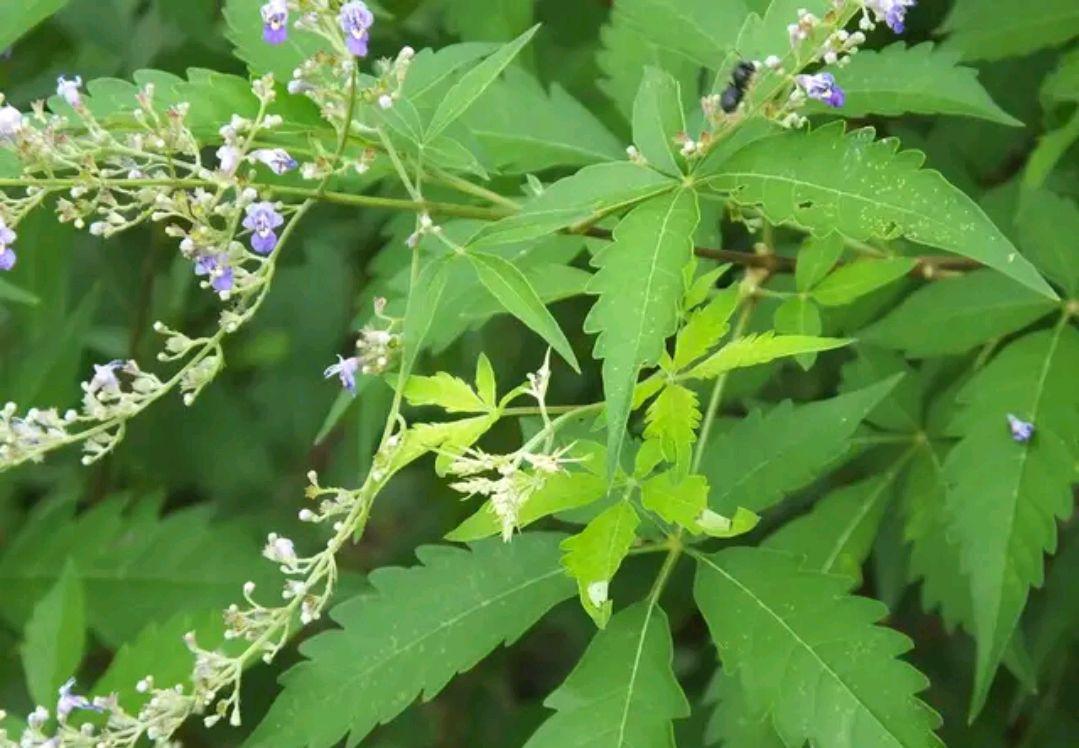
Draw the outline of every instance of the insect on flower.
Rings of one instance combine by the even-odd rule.
[[[729,114],[735,111],[741,103],[757,69],[754,63],[741,60],[735,67],[732,72],[730,83],[721,96],[720,105],[723,111]]]

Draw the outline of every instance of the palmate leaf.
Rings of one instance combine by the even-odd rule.
[[[563,551],[562,565],[577,582],[581,603],[585,610],[601,629],[606,625],[612,612],[613,602],[609,597],[609,585],[635,539],[640,520],[633,506],[628,501],[619,501],[592,519],[582,531],[562,542]]]
[[[947,182],[938,172],[920,169],[924,156],[916,151],[897,152],[898,140],[876,140],[872,128],[845,133],[840,122],[808,132],[793,132],[759,140],[736,152],[719,167],[719,173],[706,181],[713,188],[730,195],[730,199],[739,204],[759,206],[772,223],[793,223],[820,235],[835,231],[855,239],[903,237],[977,260],[1053,299],[1056,294],[972,200]]]
[[[593,356],[604,360],[602,366],[608,433],[609,470],[617,465],[625,434],[633,392],[640,367],[656,364],[662,354],[665,339],[674,333],[677,326],[679,304],[685,291],[684,268],[692,257],[692,237],[700,217],[696,194],[688,190],[680,190],[644,203],[633,210],[614,228],[614,241],[595,256],[594,264],[599,268],[588,290],[599,297],[585,321],[584,331],[598,335]]]
[[[157,499],[132,502],[120,495],[103,502],[75,517],[74,502],[65,499],[47,502],[37,509],[0,558],[0,585],[5,591],[5,603],[0,612],[12,625],[22,627],[34,603],[54,584],[67,560],[74,561],[86,592],[88,625],[103,643],[115,646],[131,639],[146,623],[164,621],[181,611],[222,608],[235,600],[245,580],[270,581],[277,575],[272,565],[259,558],[257,541],[240,524],[215,519],[208,507],[189,508],[159,517]]]
[[[348,733],[348,745],[355,745],[375,727],[395,717],[422,693],[424,700],[432,698],[458,673],[469,669],[501,643],[514,641],[557,603],[573,595],[573,585],[560,568],[558,544],[563,536],[528,532],[507,543],[494,539],[475,544],[470,551],[443,546],[424,546],[416,552],[422,564],[411,568],[383,568],[369,576],[375,592],[352,598],[333,609],[331,616],[343,628],[320,634],[300,646],[306,660],[283,675],[284,689],[245,745],[253,747],[314,748],[334,746]]]
[[[27,689],[36,704],[52,704],[61,684],[74,674],[82,659],[86,640],[86,623],[85,594],[75,566],[69,562],[52,588],[36,605],[25,629],[21,651],[23,668],[26,675]]]
[[[959,115],[978,118],[1011,126],[1022,126],[1021,122],[999,107],[978,81],[976,69],[958,65],[959,53],[939,48],[928,42],[907,48],[902,42],[897,42],[879,51],[859,51],[846,66],[835,70],[835,79],[847,95],[841,114],[846,117],[860,117],[872,114],[898,116],[906,113]],[[824,105],[812,101],[811,110],[819,113],[824,111]]]
[[[950,33],[946,44],[949,49],[958,49],[964,60],[992,60],[1015,56],[1021,56],[1042,48],[1059,45],[1079,35],[1079,7],[1071,0],[1043,0],[1028,6],[1021,3],[1002,3],[997,0],[960,0],[953,7],[941,30]]]
[[[846,595],[847,579],[801,568],[795,556],[756,548],[733,548],[708,556],[694,553],[699,563],[693,592],[728,671],[738,677],[753,713],[771,712],[773,725],[786,745],[800,745],[806,741],[830,748],[892,747],[897,748],[934,748],[944,745],[934,733],[940,718],[915,696],[929,684],[927,679],[897,656],[910,649],[910,640],[897,632],[875,625],[888,611],[878,602]]]
[[[851,438],[860,423],[895,387],[900,377],[891,377],[874,385],[830,399],[795,406],[788,402],[781,403],[766,414],[754,413],[708,443],[700,465],[712,488],[709,504],[718,513],[728,517],[740,506],[756,512],[772,506],[789,493],[809,484],[829,466],[847,453]]]
[[[1021,329],[1052,311],[1056,306],[1052,301],[991,270],[985,269],[928,284],[907,297],[902,304],[880,320],[857,334],[860,340],[885,347],[904,351],[910,357],[919,358],[962,353],[979,345]]]
[[[960,549],[963,567],[971,582],[974,628],[978,649],[971,713],[976,715],[983,705],[995,673],[1024,608],[1031,587],[1041,586],[1043,579],[1043,554],[1056,551],[1056,519],[1064,519],[1072,513],[1072,483],[1079,391],[1074,385],[1074,374],[1079,368],[1079,332],[1064,323],[1054,329],[1031,334],[1009,345],[965,386],[956,397],[963,407],[952,426],[964,436],[947,457],[944,468],[948,483],[947,502],[952,517],[951,532]],[[1005,419],[1009,413],[1036,424],[1036,436],[1027,443],[1015,443],[1010,437]]]
[[[545,700],[544,705],[558,711],[548,718],[524,745],[528,748],[675,748],[672,720],[689,716],[689,705],[671,667],[673,648],[666,615],[653,598],[620,611],[602,631],[597,632],[581,659],[562,685]]]

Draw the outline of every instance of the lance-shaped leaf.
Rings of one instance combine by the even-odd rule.
[[[446,372],[439,372],[432,376],[411,376],[405,384],[403,395],[410,404],[415,406],[436,405],[451,413],[482,413],[488,411],[489,407],[470,385],[461,379]]]
[[[693,445],[696,441],[696,430],[700,423],[701,414],[696,393],[681,385],[673,382],[667,384],[647,409],[644,435],[646,439],[655,439],[659,441],[664,458],[669,462],[685,467],[689,465]]]
[[[651,66],[646,68],[633,107],[633,134],[634,142],[641,155],[653,166],[669,174],[676,175],[681,173],[675,141],[676,136],[686,131],[679,84],[672,76],[660,69]]]
[[[641,367],[658,363],[666,338],[676,331],[679,305],[685,290],[683,270],[692,257],[692,237],[700,216],[695,192],[680,190],[640,205],[621,221],[614,231],[614,241],[593,258],[598,270],[588,289],[599,297],[585,321],[585,331],[598,334],[593,356],[603,359],[603,377],[608,433],[609,470],[614,470],[623,444],[633,392]]]
[[[431,262],[424,267],[416,279],[415,287],[409,289],[408,300],[403,323],[403,350],[401,355],[400,380],[406,381],[412,370],[426,337],[430,331],[445,290],[452,260],[451,256],[445,256]]]
[[[86,618],[84,589],[74,565],[68,561],[55,585],[36,605],[25,629],[21,651],[23,668],[26,674],[27,688],[35,703],[45,705],[54,703],[59,686],[74,675],[82,659],[86,638]]]
[[[843,254],[844,244],[842,236],[833,233],[822,237],[809,236],[804,242],[798,253],[795,274],[797,290],[805,292],[811,289],[827,276]]]
[[[971,582],[975,636],[978,646],[971,714],[979,712],[1032,588],[1043,583],[1043,554],[1056,551],[1056,520],[1068,517],[1072,511],[1073,446],[1076,440],[1079,391],[1073,377],[1079,369],[1079,331],[1062,323],[1054,329],[1028,335],[1007,347],[969,382],[956,398],[964,405],[953,426],[964,437],[949,454],[945,464],[952,535],[959,545],[964,569]],[[1012,439],[1006,419],[1009,414],[1035,424],[1034,437],[1024,443]]]
[[[793,335],[777,335],[772,331],[762,333],[746,335],[731,342],[687,372],[684,377],[696,379],[708,379],[737,368],[748,367],[770,362],[780,358],[830,350],[848,345],[852,341],[848,339]]]
[[[963,60],[991,60],[1024,55],[1042,48],[1059,45],[1079,35],[1079,6],[1072,0],[1041,0],[1036,3],[1002,3],[997,0],[961,0],[955,4],[941,30],[950,33],[946,44],[948,48],[960,50]]]
[[[895,376],[871,386],[830,399],[795,406],[788,402],[782,403],[764,415],[756,412],[710,442],[705,448],[702,469],[712,487],[710,507],[728,517],[740,506],[757,512],[771,506],[788,494],[812,482],[829,466],[847,453],[851,438],[860,423],[893,389],[902,376]]]
[[[821,281],[811,292],[812,299],[825,306],[838,306],[848,304],[861,297],[887,285],[906,275],[915,266],[916,261],[911,258],[893,258],[877,260],[862,260],[841,266]]]
[[[979,345],[1023,328],[1056,308],[1052,301],[991,270],[980,270],[954,278],[941,279],[914,292],[884,318],[859,333],[861,340],[889,348],[904,350],[909,357],[919,358],[962,353]]]
[[[792,223],[820,235],[835,231],[855,239],[906,237],[910,240],[975,259],[1053,299],[1056,295],[1040,275],[969,197],[947,182],[938,172],[920,168],[925,157],[917,151],[897,152],[898,140],[876,140],[872,128],[846,133],[840,122],[808,132],[797,131],[757,141],[733,154],[708,181],[711,186],[730,195],[735,203],[759,206],[772,223]]]
[[[676,340],[673,361],[674,368],[679,371],[690,365],[716,345],[729,329],[729,322],[741,299],[741,291],[736,287],[730,287],[719,292],[707,305],[690,315],[685,325],[679,330]]]
[[[559,325],[520,269],[507,260],[496,255],[479,252],[471,252],[466,255],[473,265],[482,283],[507,310],[540,336],[558,352],[575,371],[580,371],[579,363]]]
[[[609,585],[636,537],[636,529],[640,521],[634,508],[626,501],[620,501],[592,519],[580,533],[564,540],[561,545],[565,553],[561,561],[566,570],[577,582],[582,605],[601,629],[606,625],[610,617],[613,604],[609,596]]]
[[[930,41],[908,48],[900,41],[879,51],[863,50],[851,58],[849,64],[834,71],[836,80],[847,96],[841,114],[850,118],[874,114],[897,116],[908,113],[959,115],[978,118],[1010,126],[1022,126],[1021,122],[1007,113],[997,105],[979,82],[974,68],[957,65],[960,56],[957,52],[935,47]],[[811,110],[819,113],[824,110],[824,105],[812,101]]]
[[[928,685],[928,679],[897,656],[910,649],[911,641],[897,632],[875,624],[888,613],[886,607],[878,602],[846,594],[848,579],[801,568],[795,556],[756,548],[732,548],[710,556],[695,554],[699,563],[694,593],[727,670],[738,677],[753,712],[770,711],[775,728],[786,745],[814,744],[836,748],[888,747],[893,748],[937,748],[944,745],[934,733],[940,718],[915,695]]]
[[[499,49],[463,75],[459,81],[449,90],[438,106],[426,130],[425,141],[431,141],[465,112],[496,79],[531,39],[540,26],[536,25]]]
[[[374,592],[355,597],[334,608],[331,616],[342,628],[320,634],[300,646],[306,659],[282,676],[283,690],[245,745],[256,747],[325,748],[335,745],[348,733],[353,746],[378,725],[395,717],[420,694],[428,701],[457,674],[472,667],[501,643],[514,641],[553,606],[572,595],[573,586],[558,564],[558,543],[562,536],[531,532],[506,543],[494,539],[474,545],[470,551],[444,546],[421,547],[417,553],[422,565],[406,569],[389,567],[375,571],[369,578]]]
[[[548,718],[525,744],[525,748],[668,748],[675,747],[672,721],[689,715],[690,707],[671,667],[673,648],[666,614],[650,599],[619,612],[604,630],[597,632],[578,664],[559,688],[546,699],[544,705],[558,712]]]

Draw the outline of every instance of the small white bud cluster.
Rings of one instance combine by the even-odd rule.
[[[796,49],[811,36],[821,23],[820,19],[806,9],[798,9],[797,14],[797,23],[789,24],[787,28],[790,42],[792,48]]]
[[[835,65],[842,67],[848,65],[853,55],[857,53],[860,47],[866,40],[865,34],[860,31],[850,33],[843,29],[838,29],[828,37],[823,46],[819,55],[822,62],[829,65]]]

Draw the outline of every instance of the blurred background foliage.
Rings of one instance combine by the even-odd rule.
[[[25,678],[18,645],[31,612],[72,559],[86,581],[88,638],[79,679],[99,691],[137,680],[139,658],[175,658],[178,676],[188,664],[177,636],[189,627],[211,632],[218,624],[215,612],[235,597],[243,581],[266,573],[258,556],[261,539],[273,528],[295,533],[306,470],[318,469],[326,482],[354,485],[369,459],[388,406],[388,388],[369,382],[355,402],[344,401],[320,371],[348,346],[374,295],[389,291],[404,259],[401,240],[410,230],[406,217],[321,206],[308,220],[282,260],[273,291],[255,322],[229,342],[227,370],[190,409],[169,398],[138,418],[118,452],[93,468],[82,469],[76,449],[0,477],[0,704],[21,715],[31,711],[37,689]],[[64,406],[75,401],[92,362],[131,357],[150,362],[158,347],[150,326],[158,318],[184,331],[210,327],[216,309],[158,226],[141,228],[104,243],[41,212],[20,226],[20,265],[0,291],[0,400]],[[616,72],[649,62],[648,46],[615,35],[609,2],[595,0],[382,0],[374,54],[468,40],[506,40],[540,20],[544,26],[521,60],[547,86],[556,83],[585,105],[624,144],[629,131]],[[220,0],[71,0],[0,58],[0,89],[19,107],[52,93],[57,75],[127,78],[147,67],[183,75],[191,66],[244,75],[244,65],[231,54]],[[905,546],[886,521],[862,589],[893,607],[890,623],[916,638],[915,662],[934,682],[926,700],[945,714],[945,740],[951,747],[1074,746],[1079,730],[1079,669],[1067,665],[1075,647],[1057,653],[1055,686],[1012,725],[1014,682],[1002,676],[985,715],[971,729],[964,726],[968,693],[973,645],[919,610],[916,591],[905,585]],[[429,704],[416,706],[368,739],[371,746],[518,746],[543,718],[542,698],[565,678],[594,629],[575,604],[563,604],[510,650],[500,649]],[[1047,100],[1043,84],[1059,63],[1060,51],[1044,50],[1022,57],[974,64],[995,101],[1025,124],[1019,129],[974,119],[909,117],[868,122],[927,154],[929,164],[1001,216],[1010,215],[1015,181],[1040,137],[1067,124],[1069,103]],[[456,500],[425,463],[397,478],[379,502],[364,543],[346,552],[344,596],[363,588],[362,572],[385,564],[411,564],[415,546],[436,541],[476,507]],[[543,344],[510,318],[498,317],[466,333],[425,362],[426,371],[471,372],[478,351],[491,351],[501,385],[516,383],[543,358]],[[836,391],[842,355],[825,358],[808,373],[790,363],[740,373],[727,391],[728,414],[743,413],[746,400],[815,399]],[[699,703],[716,662],[706,631],[689,598],[689,566],[682,566],[664,601],[676,639],[675,668],[693,702]],[[850,306],[825,311],[825,334],[855,329],[895,303],[910,287],[904,281]],[[296,656],[288,653],[271,667],[257,667],[245,681],[245,711],[253,725],[276,691],[275,678]],[[595,401],[601,394],[595,370],[580,379],[556,363],[551,403]],[[908,43],[935,38],[951,3],[922,0],[905,37]],[[589,301],[579,298],[553,305],[579,356],[587,359],[593,342],[579,330]],[[631,558],[614,596],[630,601],[648,589],[656,559]],[[718,213],[702,223],[702,244],[745,249],[753,243],[740,229],[720,232]],[[1079,159],[1061,158],[1047,184],[1060,195],[1079,196]],[[244,734],[190,725],[183,737],[188,745],[227,745]],[[871,451],[851,466],[802,492],[807,497],[881,464]],[[678,724],[679,745],[702,745],[707,709]],[[520,435],[506,422],[488,440],[493,452],[516,444]],[[755,313],[754,328],[768,328],[776,305],[764,302]],[[1079,553],[1075,523],[1064,530],[1064,555]],[[795,236],[779,235],[780,248],[792,252]],[[1050,574],[1050,591],[1062,586],[1076,584]],[[569,253],[581,253],[581,239],[570,239]]]

